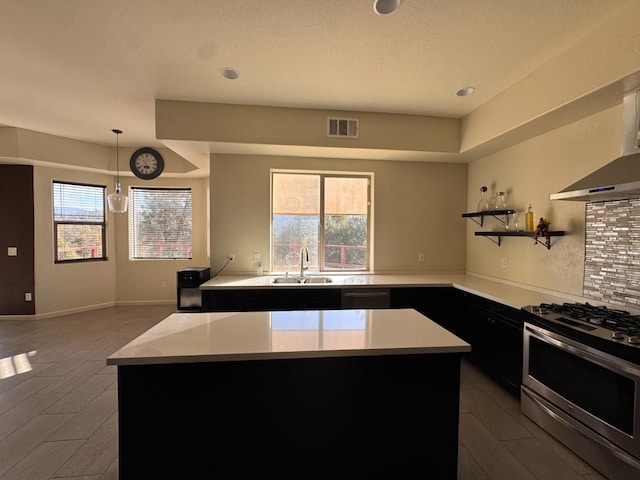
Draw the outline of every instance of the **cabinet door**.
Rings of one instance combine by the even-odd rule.
[[[461,303],[461,292],[453,287],[434,287],[426,286],[424,287],[395,287],[391,289],[391,295],[390,304],[391,308],[413,308],[434,321],[444,326],[451,326],[455,324]]]
[[[214,312],[245,311],[250,311],[263,310],[267,309],[267,299],[265,294],[266,290],[256,289],[244,289],[240,290],[208,290],[202,292],[203,302],[202,310]]]
[[[495,366],[497,370],[497,374],[511,391],[519,395],[522,378],[523,350],[523,329],[502,321],[496,321],[495,349],[497,357]]]
[[[268,294],[268,310],[311,310],[334,309],[340,309],[341,303],[341,288],[315,288],[304,286],[293,288],[275,288],[267,290]]]
[[[469,342],[472,346],[470,358],[477,365],[509,389],[514,394],[519,395],[522,373],[522,362],[523,350],[522,339],[524,322],[520,311],[473,295],[468,295],[466,308],[469,325]]]

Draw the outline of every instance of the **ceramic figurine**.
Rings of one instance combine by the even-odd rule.
[[[549,221],[541,217],[535,231],[535,239],[539,236],[548,236],[549,227],[550,223]]]

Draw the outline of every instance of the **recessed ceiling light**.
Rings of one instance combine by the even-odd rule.
[[[220,70],[221,75],[226,78],[232,80],[236,80],[239,76],[239,75],[238,71],[232,68],[226,67]]]
[[[374,0],[373,8],[376,14],[381,15],[385,15],[393,13],[400,7],[401,0]]]
[[[470,86],[461,89],[456,92],[456,95],[462,97],[470,95],[474,93],[475,92],[475,88]]]

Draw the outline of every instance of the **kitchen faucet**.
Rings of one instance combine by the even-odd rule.
[[[309,262],[309,253],[308,249],[306,245],[305,245],[301,247],[300,254],[300,276],[301,282],[304,277],[304,270],[308,269],[308,266],[304,266],[305,257],[306,257],[306,261]]]

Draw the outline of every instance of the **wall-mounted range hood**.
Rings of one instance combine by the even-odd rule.
[[[640,197],[640,149],[638,145],[640,137],[639,113],[640,107],[640,93],[636,91],[626,95],[623,100],[623,118],[621,156],[558,193],[550,195],[550,200],[567,200],[592,202]]]

